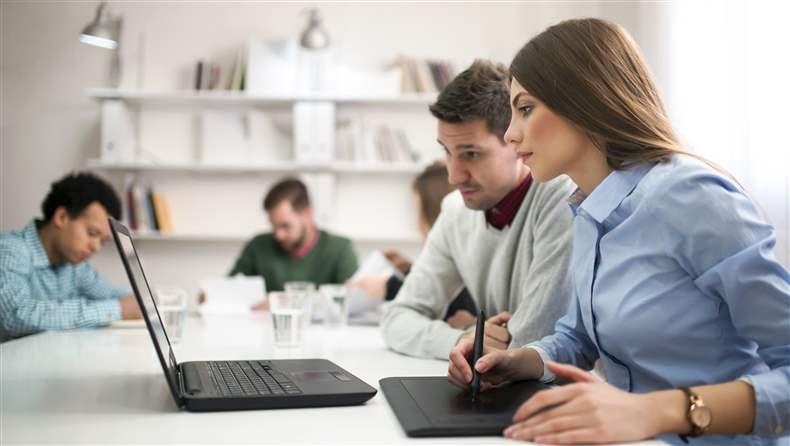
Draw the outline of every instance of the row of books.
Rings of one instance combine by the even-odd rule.
[[[418,162],[420,158],[419,154],[410,143],[407,133],[404,129],[387,125],[367,125],[360,120],[339,120],[336,130],[335,159],[342,161],[383,162],[392,162],[401,163]]]
[[[167,201],[163,193],[155,190],[149,186],[145,187],[136,180],[131,180],[127,185],[124,192],[124,222],[132,231],[143,233],[158,232],[162,234],[171,234],[173,230],[172,219]]]
[[[198,60],[195,67],[194,82],[193,86],[195,90],[222,90],[245,91],[246,65],[246,50],[242,49],[237,52],[234,58],[223,61],[214,61]]]
[[[450,62],[441,60],[421,59],[417,59],[404,56],[398,57],[398,64],[401,70],[401,93],[415,92],[422,93],[434,93],[439,92],[444,89],[455,76],[454,70]]]

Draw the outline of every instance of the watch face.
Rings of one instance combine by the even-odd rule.
[[[707,407],[703,406],[701,407],[695,407],[690,413],[691,420],[695,426],[701,429],[706,429],[710,425],[712,417],[710,409]]]

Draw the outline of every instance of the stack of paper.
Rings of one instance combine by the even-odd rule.
[[[200,283],[201,290],[206,294],[206,302],[200,306],[200,312],[210,314],[249,314],[253,305],[263,300],[266,293],[264,278],[238,275],[230,278],[224,277],[220,278],[206,279]]]

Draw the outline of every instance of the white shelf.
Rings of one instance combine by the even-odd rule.
[[[133,233],[132,236],[135,241],[163,241],[186,242],[245,242],[251,239],[255,235],[245,234],[171,234],[167,235],[153,232],[149,233]],[[405,244],[421,244],[421,240],[416,236],[407,235],[399,236],[381,236],[367,235],[353,236],[345,234],[343,236],[347,237],[358,243],[369,244],[380,244],[384,243]]]
[[[204,164],[195,162],[175,163],[156,163],[140,161],[126,162],[106,162],[99,159],[88,159],[85,166],[90,169],[114,171],[133,171],[137,172],[146,171],[188,172],[197,173],[241,173],[245,172],[254,173],[289,173],[312,172],[345,173],[374,174],[417,174],[423,170],[425,164],[419,163],[400,163],[382,162],[374,163],[334,162],[326,164],[319,164],[295,162],[280,162],[265,164]]]
[[[343,104],[370,105],[427,105],[436,101],[437,93],[407,93],[395,95],[380,95],[338,94],[326,93],[310,95],[285,96],[267,95],[252,95],[244,92],[216,90],[212,91],[152,91],[128,89],[90,88],[85,91],[86,96],[101,100],[112,99],[120,99],[131,102],[144,103],[163,103],[189,105],[203,104],[208,105],[288,105],[295,102],[328,101]]]

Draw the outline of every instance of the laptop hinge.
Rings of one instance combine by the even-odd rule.
[[[176,385],[178,389],[178,406],[182,409],[185,405],[185,394],[184,375],[182,371],[182,366],[183,365],[179,364],[175,366],[177,377],[176,375],[177,381]]]

